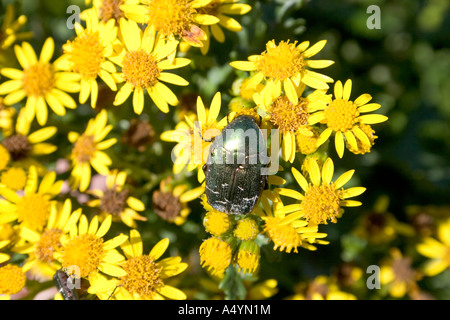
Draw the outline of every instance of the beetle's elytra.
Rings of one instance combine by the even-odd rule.
[[[209,204],[216,210],[230,214],[247,214],[251,212],[257,203],[267,183],[267,175],[264,175],[262,169],[268,165],[267,149],[265,139],[260,128],[253,117],[242,115],[235,119],[225,127],[220,135],[215,138],[211,146],[209,156],[207,162],[203,168],[206,179],[206,184],[205,193]]]

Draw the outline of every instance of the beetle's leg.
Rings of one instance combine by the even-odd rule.
[[[198,133],[201,139],[206,142],[212,142],[214,139],[214,137],[209,140],[205,139],[202,135],[201,130],[198,130]]]

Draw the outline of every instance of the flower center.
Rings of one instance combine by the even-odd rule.
[[[124,134],[122,137],[122,141],[127,144],[135,148],[142,153],[146,148],[154,143],[156,139],[156,135],[155,131],[152,126],[149,122],[133,118],[130,122],[130,126],[128,130]]]
[[[26,226],[34,230],[42,230],[49,216],[51,207],[50,201],[43,195],[37,193],[23,196],[16,206],[17,209],[18,219],[19,222],[23,222]]]
[[[148,2],[147,6],[148,10],[147,12],[148,22],[154,25],[157,31],[161,31],[164,35],[169,36],[173,34],[181,37],[184,31],[190,30],[190,28],[195,10],[191,5],[191,0],[154,0]]]
[[[209,238],[202,243],[199,249],[200,256],[200,260],[202,267],[208,267],[212,274],[222,274],[231,262],[232,254],[232,250],[229,244],[222,240],[215,238]]]
[[[351,129],[356,121],[356,119],[359,115],[359,111],[357,110],[357,106],[351,101],[340,99],[336,99],[331,102],[325,110],[325,117],[327,120],[327,126],[336,131],[340,131],[344,132]]]
[[[129,194],[128,188],[122,191],[117,191],[114,189],[109,189],[105,191],[103,196],[101,200],[100,207],[101,210],[113,215],[117,216],[124,211]]]
[[[72,151],[72,157],[77,161],[81,163],[90,161],[97,149],[96,148],[96,144],[94,140],[94,137],[90,135],[83,135],[79,137],[79,138],[76,142],[74,147]]]
[[[305,63],[301,52],[296,47],[296,42],[292,43],[281,41],[278,46],[273,45],[271,46],[266,46],[266,51],[262,53],[255,63],[256,68],[262,72],[264,76],[272,79],[285,80],[301,72],[305,69]]]
[[[394,259],[392,265],[392,266],[395,276],[396,281],[405,282],[411,282],[415,280],[415,273],[411,266],[411,258],[407,257],[403,257],[405,258]]]
[[[297,247],[302,244],[302,240],[300,236],[292,225],[293,224],[281,224],[281,218],[277,217],[269,217],[266,221],[264,229],[265,232],[274,243],[274,250],[280,247],[280,251],[285,251],[289,254],[293,248],[294,252],[298,252]]]
[[[101,69],[101,65],[104,61],[104,47],[100,40],[99,32],[85,32],[75,38],[74,41],[68,42],[72,48],[70,52],[70,60],[72,63],[72,70],[81,75],[84,80],[91,80],[96,78]]]
[[[218,236],[224,233],[229,230],[231,224],[229,216],[225,213],[215,210],[211,211],[208,211],[205,216],[203,223],[205,230],[213,235]]]
[[[148,298],[152,299],[159,289],[164,286],[161,276],[161,272],[163,267],[153,261],[152,257],[145,255],[142,256],[134,257],[126,261],[122,266],[123,270],[127,272],[127,276],[121,277],[121,285],[128,291],[133,294],[133,293],[137,294],[142,298]]]
[[[375,212],[371,212],[367,217],[364,223],[364,226],[370,235],[377,235],[381,233],[385,234],[385,228],[388,223],[387,219],[385,214]]]
[[[250,218],[244,218],[246,219],[239,220],[235,229],[234,228],[234,233],[235,237],[242,241],[255,239],[259,232],[258,226],[255,220],[254,220]]]
[[[114,19],[117,23],[121,20],[120,19],[124,17],[124,14],[120,7],[123,3],[123,0],[103,0],[102,3],[101,7],[99,11],[100,15],[102,21],[106,22],[111,19]]]
[[[292,132],[296,132],[302,125],[306,125],[308,122],[309,113],[307,111],[307,105],[306,101],[302,98],[299,99],[299,103],[295,105],[291,103],[287,97],[283,96],[278,98],[269,108],[270,117],[270,121],[283,133]]]
[[[123,66],[122,70],[125,80],[131,84],[135,87],[147,88],[152,86],[158,82],[158,78],[160,74],[160,70],[157,65],[156,61],[153,55],[148,53],[141,49],[137,51],[131,51],[126,53],[123,59]]]
[[[182,206],[180,202],[178,197],[176,197],[170,192],[162,192],[158,190],[155,190],[152,195],[153,203],[153,207],[155,211],[161,218],[165,220],[170,221],[174,220],[180,213],[182,209]]]
[[[44,232],[41,236],[40,240],[37,244],[35,251],[36,256],[39,261],[47,263],[54,261],[53,254],[57,248],[61,247],[60,239],[63,232],[58,229],[49,229]]]
[[[27,176],[25,172],[22,168],[18,168],[12,167],[2,173],[0,181],[3,184],[8,188],[15,191],[22,190],[24,187],[26,183]]]
[[[54,69],[52,65],[48,63],[37,63],[24,70],[23,83],[23,87],[28,97],[29,96],[44,96],[48,92],[54,88],[55,84],[55,76]]]
[[[24,286],[25,286],[26,282],[26,277],[24,273],[21,268],[15,265],[9,264],[0,268],[0,294],[4,294],[8,295],[15,294],[21,291]]]
[[[100,265],[102,259],[105,254],[103,247],[103,242],[102,238],[97,238],[95,235],[86,233],[82,235],[74,237],[63,247],[62,260],[62,264],[64,268],[69,268],[76,266],[80,268],[80,277],[87,277],[92,272],[96,270]]]
[[[31,144],[26,136],[20,134],[16,134],[9,137],[3,140],[2,144],[8,151],[13,160],[15,161],[26,158],[31,150],[32,148]]]
[[[337,222],[336,217],[339,215],[340,203],[342,196],[342,191],[336,190],[333,183],[317,186],[310,186],[305,195],[305,197],[301,204],[301,209],[305,218],[315,224],[326,224],[328,219],[333,222]]]

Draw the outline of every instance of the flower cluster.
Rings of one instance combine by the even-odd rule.
[[[387,116],[375,113],[381,106],[370,94],[352,92],[364,85],[353,86],[355,79],[335,80],[325,72],[335,61],[320,58],[326,51],[326,39],[310,43],[305,33],[302,41],[287,39],[266,40],[261,49],[251,48],[255,52],[234,51],[225,65],[231,86],[219,89],[199,79],[199,75],[215,78],[206,68],[225,58],[213,50],[237,39],[244,28],[241,24],[257,5],[249,1],[231,0],[88,0],[68,39],[48,35],[40,44],[29,41],[31,33],[25,31],[27,18],[23,15],[16,17],[13,5],[8,5],[0,30],[0,299],[19,298],[31,293],[25,289],[30,279],[38,283],[57,282],[50,298],[66,300],[75,296],[90,299],[188,299],[196,296],[182,285],[188,269],[202,273],[200,284],[217,298],[224,292],[226,298],[269,298],[277,294],[277,280],[272,278],[256,283],[266,253],[283,256],[321,250],[321,246],[331,243],[324,225],[340,223],[345,208],[363,205],[358,197],[367,190],[354,178],[358,170],[335,168],[343,158],[356,158],[371,152],[377,138],[374,127],[388,120]],[[239,116],[251,117],[265,133],[265,151],[277,164],[276,172],[265,175],[252,212],[232,214],[218,210],[207,196],[206,166],[215,140]],[[390,248],[388,257],[382,261],[381,282],[388,287],[391,297],[417,296],[421,293],[417,284],[421,277],[438,275],[450,267],[450,221],[440,218],[435,230],[422,234],[412,250],[424,259],[420,272],[413,268],[411,257],[397,248]],[[382,245],[401,235],[410,236],[413,231],[387,213],[359,216],[359,225],[348,236],[368,244]],[[342,277],[321,275],[297,284],[287,299],[355,299],[357,295],[342,289]],[[361,281],[361,269],[351,265],[347,280],[353,284]],[[60,274],[82,285],[74,291],[61,283]],[[201,85],[214,88],[209,95],[202,94]],[[230,192],[246,186],[229,184]],[[190,251],[186,243],[193,244],[195,249]],[[233,293],[225,288],[241,288]]]

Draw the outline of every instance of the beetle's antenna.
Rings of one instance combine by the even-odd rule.
[[[202,140],[206,142],[212,142],[214,138],[212,138],[208,140],[203,137],[201,132],[200,128],[197,127],[197,122],[195,125],[197,128],[198,130],[199,128],[198,133],[199,135]]]

